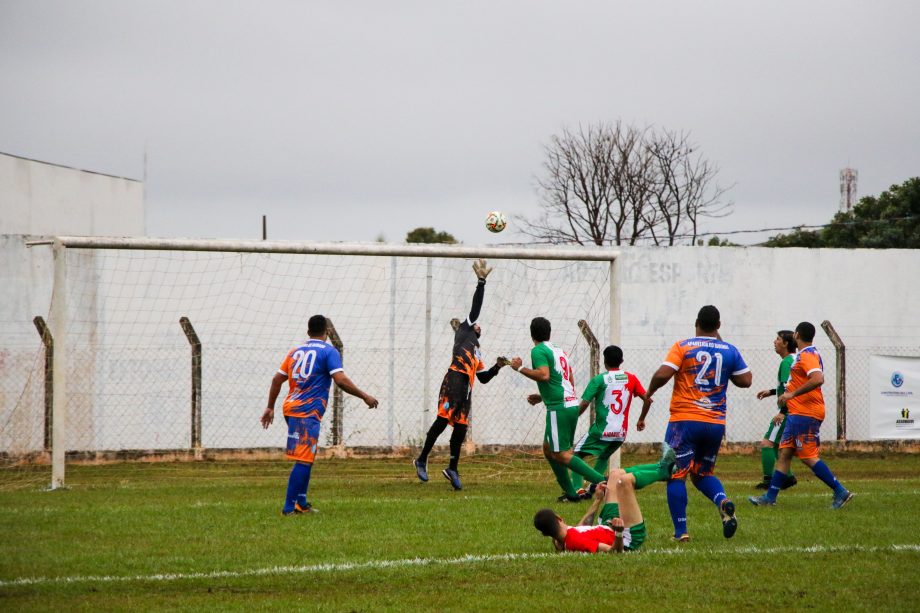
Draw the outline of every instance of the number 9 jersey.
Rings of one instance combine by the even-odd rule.
[[[288,378],[289,392],[283,403],[283,416],[308,417],[312,416],[319,420],[323,417],[327,404],[333,374],[343,370],[341,357],[337,349],[327,342],[316,339],[312,339],[307,342],[292,349],[287,355],[281,365],[278,372]]]
[[[731,376],[743,374],[750,370],[737,348],[733,345],[713,337],[696,337],[677,342],[671,348],[662,364],[677,371],[670,403],[670,422],[689,421],[724,424],[726,411],[726,388]]]

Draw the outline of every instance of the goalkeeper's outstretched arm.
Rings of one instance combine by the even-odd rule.
[[[476,323],[481,312],[484,294],[484,288],[487,276],[493,270],[487,266],[485,259],[481,259],[473,263],[473,269],[478,279],[477,287],[474,293],[471,309],[467,321],[470,326]]]

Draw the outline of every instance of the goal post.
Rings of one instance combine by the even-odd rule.
[[[546,315],[553,323],[553,339],[569,351],[581,352],[578,389],[587,384],[588,352],[577,323],[586,319],[602,339],[620,341],[617,249],[601,247],[475,247],[460,245],[423,245],[62,236],[29,244],[50,245],[54,253],[54,283],[49,322],[55,345],[53,369],[52,489],[65,486],[66,451],[185,449],[196,435],[205,449],[278,448],[278,434],[242,433],[241,420],[256,422],[272,374],[288,349],[304,338],[307,318],[314,313],[329,315],[346,345],[345,369],[357,385],[380,399],[382,411],[367,413],[359,401],[345,399],[345,430],[340,422],[324,429],[324,437],[338,446],[402,448],[418,445],[434,414],[438,381],[449,363],[450,341],[449,317],[467,315],[476,281],[467,260],[483,258],[493,263],[482,314],[484,359],[487,364],[505,353],[525,357],[530,348],[528,325],[531,316]],[[518,401],[527,382],[504,375],[488,386],[477,386],[473,408],[478,444],[528,447],[539,443],[542,427]],[[189,342],[177,322],[192,320],[204,351],[198,362],[203,386],[197,434],[172,416],[172,404],[186,405],[174,413],[187,421],[189,390],[188,358]]]

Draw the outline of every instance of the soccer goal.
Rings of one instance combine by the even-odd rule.
[[[351,396],[334,393],[324,420],[323,445],[344,449],[397,451],[419,445],[436,413],[438,386],[450,362],[453,333],[450,320],[468,315],[476,280],[470,262],[483,257],[495,268],[488,280],[481,317],[483,360],[490,366],[498,356],[530,358],[529,321],[538,315],[553,322],[553,340],[571,354],[578,390],[599,366],[588,339],[592,333],[602,345],[619,338],[616,250],[605,248],[493,248],[444,245],[407,245],[60,237],[32,244],[32,249],[54,249],[54,288],[46,327],[54,348],[45,390],[53,390],[50,406],[51,488],[64,486],[66,458],[169,453],[203,455],[223,450],[276,450],[283,445],[283,421],[265,431],[258,425],[271,379],[288,349],[305,338],[307,318],[321,312],[335,326],[331,341],[341,348],[346,373],[361,387],[378,398],[381,406],[373,411]],[[524,397],[535,390],[532,382],[507,369],[487,385],[477,384],[473,394],[470,436],[477,446],[534,447],[542,442],[544,408],[528,406]],[[26,442],[9,431],[2,441],[6,457],[42,451],[42,437],[32,434]],[[14,410],[30,416],[30,432],[42,432],[39,393],[29,393]],[[43,360],[35,358],[32,379],[41,382]]]

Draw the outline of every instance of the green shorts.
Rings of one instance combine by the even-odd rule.
[[[787,420],[787,416],[784,416],[783,422],[777,427],[771,419],[768,429],[763,438],[771,442],[775,445],[778,445],[782,438],[782,436]]]
[[[635,551],[639,549],[646,539],[647,535],[646,527],[644,521],[624,530],[624,549],[627,551]],[[598,524],[605,524],[612,519],[619,516],[617,503],[607,503],[602,508],[598,518]]]
[[[546,414],[546,422],[544,438],[544,442],[549,445],[550,449],[555,452],[570,450],[573,446],[574,436],[579,414],[578,406],[570,407],[557,406],[559,407],[547,407]]]
[[[601,458],[602,457],[609,458],[622,446],[623,441],[617,440],[613,441],[607,440],[602,440],[603,430],[592,426],[588,433],[582,436],[574,446],[574,453]]]

